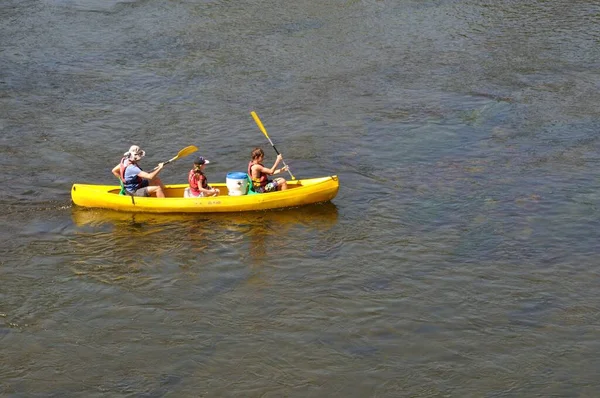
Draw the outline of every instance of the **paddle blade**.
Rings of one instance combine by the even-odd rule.
[[[263,125],[257,114],[253,111],[251,111],[251,115],[253,118],[255,122],[263,134],[270,140],[266,130]]]
[[[184,149],[180,150],[178,154],[164,163],[164,165],[166,165],[180,158],[185,157],[197,151],[199,149],[195,146],[191,145],[192,146],[185,147]]]
[[[191,145],[179,151],[179,152],[176,157],[176,158],[180,158],[185,157],[197,151],[199,149],[195,146]]]

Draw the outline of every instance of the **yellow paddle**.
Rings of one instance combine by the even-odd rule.
[[[179,151],[177,155],[165,162],[164,161],[164,165],[166,165],[180,158],[182,158],[187,156],[197,151],[199,149],[195,146],[191,145],[186,147]]]
[[[258,116],[254,111],[250,112],[254,120],[257,125],[261,131],[266,137],[278,155],[280,154],[268,135],[267,132]],[[295,178],[292,173],[289,169],[289,166],[287,170],[293,180],[295,180]],[[287,167],[287,165],[283,159],[282,160],[283,165]]]

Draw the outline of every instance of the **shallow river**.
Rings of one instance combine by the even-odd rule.
[[[15,397],[77,396],[190,397],[201,396],[296,397],[520,397],[529,396],[594,397],[600,390],[599,252],[600,3],[589,1],[558,0],[504,1],[222,1],[8,0],[0,3],[0,224],[0,395]],[[227,172],[245,169],[252,147],[263,146],[269,164],[276,155],[249,115],[255,109],[296,178],[338,175],[342,186],[333,202],[281,211],[218,215],[147,215],[75,208],[70,201],[72,183],[115,184],[110,171],[131,144],[139,144],[148,152],[141,165],[149,168],[193,144],[212,162],[205,168],[210,182],[223,181]],[[166,183],[185,183],[191,157],[167,165],[160,175]]]

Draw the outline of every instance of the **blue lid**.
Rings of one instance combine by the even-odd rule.
[[[247,177],[247,173],[243,172],[230,172],[227,174],[227,178],[232,179],[246,179]]]

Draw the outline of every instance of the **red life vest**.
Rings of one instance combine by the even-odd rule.
[[[133,184],[138,185],[142,183],[143,179],[138,176],[135,176],[135,180],[132,179],[131,181],[125,181],[125,174],[126,168],[133,164],[127,157],[125,157],[121,159],[120,166],[120,174],[121,180],[125,186],[126,186],[133,183]]]
[[[191,169],[188,175],[188,179],[190,191],[194,196],[198,196],[200,194],[199,187],[205,189],[209,189],[206,177],[203,173],[199,172],[197,174],[195,169]]]
[[[262,187],[266,186],[269,181],[267,175],[261,172],[259,172],[259,176],[258,178],[254,178],[252,172],[252,166],[254,165],[252,161],[250,161],[248,167],[248,174],[253,182],[253,186],[256,187]],[[258,163],[258,164],[262,166],[262,164]]]

